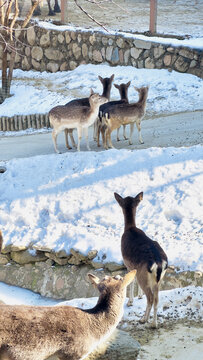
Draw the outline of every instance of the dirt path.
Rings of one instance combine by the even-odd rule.
[[[177,147],[186,146],[190,146],[198,144],[203,144],[203,111],[197,111],[195,112],[183,113],[167,116],[147,119],[142,121],[142,134],[144,141],[142,145],[138,143],[138,133],[135,125],[133,140],[133,145],[129,145],[127,140],[123,140],[122,133],[122,128],[120,131],[120,137],[122,140],[118,142],[116,140],[116,130],[112,134],[112,141],[115,148],[120,149],[124,148],[132,150],[133,149],[142,149],[152,147],[167,147],[172,146]],[[38,155],[42,155],[54,153],[54,149],[50,132],[46,133],[36,133],[31,135],[21,136],[4,136],[0,137],[0,160],[9,160],[15,157],[15,158],[28,157]],[[76,151],[75,149],[67,150],[65,146],[64,135],[62,132],[58,137],[58,148],[63,153],[67,151],[71,152]],[[99,149],[93,139],[92,127],[89,132],[90,146],[92,151],[100,151],[104,150],[102,146]],[[87,151],[84,137],[81,143],[81,151]],[[77,139],[77,134],[75,130],[74,135],[76,141]],[[129,128],[127,128],[127,135],[129,135]]]

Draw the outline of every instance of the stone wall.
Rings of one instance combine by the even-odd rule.
[[[44,296],[51,297],[58,299],[69,299],[83,297],[87,297],[98,296],[97,292],[87,280],[87,273],[90,272],[100,277],[107,275],[114,275],[118,274],[123,275],[127,272],[123,264],[111,263],[99,263],[94,260],[97,255],[96,249],[91,251],[85,256],[79,252],[72,249],[69,255],[62,251],[55,253],[49,249],[42,249],[34,251],[22,247],[18,247],[12,245],[2,249],[0,256],[0,280],[8,284],[18,286],[29,289]],[[184,287],[189,285],[202,286],[203,282],[202,272],[198,271],[189,271],[181,272],[171,266],[167,271],[162,283],[162,289],[166,290],[179,287]]]
[[[47,71],[54,72],[75,69],[78,65],[91,63],[96,64],[107,63],[112,66],[121,65],[130,65],[138,68],[159,69],[166,68],[164,69],[175,70],[184,73],[191,73],[203,78],[203,62],[202,51],[185,47],[173,47],[169,45],[154,42],[148,36],[147,41],[138,39],[130,35],[121,34],[115,35],[97,31],[82,31],[78,30],[72,31],[67,30],[61,31],[65,27],[56,26],[52,31],[36,25],[29,27],[28,31],[24,31],[22,40],[24,45],[20,48],[16,58],[15,67],[25,70],[33,69],[39,71]],[[0,48],[0,59],[1,57],[2,48]]]

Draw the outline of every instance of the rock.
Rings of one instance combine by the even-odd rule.
[[[180,55],[184,57],[192,60],[194,58],[193,51],[194,50],[184,49],[184,48],[179,51],[179,55]]]
[[[130,52],[131,56],[135,59],[138,59],[142,51],[142,49],[132,48],[131,48]]]
[[[130,56],[130,50],[126,50],[124,53],[124,61],[125,65],[129,65],[128,64]]]
[[[72,48],[73,54],[76,59],[80,59],[79,58],[81,55],[81,48],[75,43],[74,43]]]
[[[90,36],[89,39],[90,44],[93,45],[95,43],[96,39],[95,34],[94,34]]]
[[[117,271],[120,270],[125,269],[125,266],[122,264],[118,264],[114,262],[108,262],[110,263],[105,263],[105,268],[109,270],[111,272]]]
[[[133,360],[137,359],[140,349],[141,348],[139,343],[131,336],[126,332],[121,330],[116,329],[110,338],[99,346],[94,352],[87,357],[87,360],[97,360],[95,359],[102,360]]]
[[[47,70],[53,73],[57,72],[59,70],[59,66],[58,63],[50,62],[47,64]]]
[[[145,68],[152,69],[156,68],[155,67],[155,65],[153,59],[152,59],[148,57],[145,61]]]
[[[189,63],[181,56],[179,56],[177,60],[176,60],[174,65],[176,70],[178,70],[180,72],[187,72],[187,71],[189,67]]]
[[[64,36],[60,33],[58,36],[58,41],[61,45],[64,41]]]
[[[42,35],[42,37],[40,39],[40,44],[42,47],[46,47],[50,46],[51,42],[50,44],[50,34],[49,32],[47,33]]]
[[[10,251],[17,252],[25,250],[27,250],[27,247],[23,245],[14,245],[12,244],[10,248]]]
[[[171,55],[167,54],[169,55],[165,55],[164,58],[164,64],[165,66],[169,66],[171,63],[172,58]]]
[[[143,49],[151,49],[151,45],[152,45],[150,41],[137,40],[133,40],[135,41],[133,42],[136,48]]]
[[[115,49],[113,49],[111,60],[112,64],[116,65],[117,64],[119,63],[119,54],[117,46]]]
[[[62,266],[66,265],[68,264],[68,260],[67,256],[66,258],[61,258],[57,257],[54,253],[45,253],[45,256],[52,260],[58,264]]]
[[[33,68],[38,71],[40,71],[41,67],[40,62],[39,62],[34,59],[33,58],[31,62],[33,67]]]
[[[5,255],[0,254],[0,265],[5,265],[9,263],[10,261],[9,262],[9,257]]]
[[[99,269],[104,268],[104,264],[100,262],[92,261],[90,263],[93,268],[95,269]]]
[[[116,43],[119,48],[124,48],[125,46],[125,42],[123,38],[120,38],[116,40]]]
[[[69,33],[66,31],[65,34],[65,38],[66,44],[69,44],[71,42],[71,38]]]
[[[113,46],[108,46],[106,50],[106,59],[107,61],[111,61],[112,54],[113,50]]]
[[[34,46],[31,51],[31,54],[32,58],[38,61],[42,60],[43,56],[43,52],[42,48],[38,46]]]
[[[87,258],[91,260],[92,260],[97,256],[98,252],[97,250],[90,250],[87,255]]]
[[[41,261],[44,261],[48,258],[42,253],[34,255],[33,254],[28,251],[30,250],[26,250],[24,251],[17,251],[19,252],[12,251],[11,254],[11,259],[17,263],[22,265],[30,263],[33,263]]]
[[[77,66],[77,63],[74,61],[70,61],[69,65],[70,69],[70,70],[74,70]]]
[[[82,53],[83,57],[87,57],[88,55],[88,48],[86,44],[82,44]]]
[[[155,47],[154,50],[154,57],[157,59],[162,56],[165,52],[166,51],[162,48],[164,47],[158,46],[160,47]]]
[[[101,63],[103,59],[102,58],[101,52],[98,50],[94,50],[93,53],[93,59],[96,63],[97,62]]]
[[[30,27],[28,28],[26,34],[27,32],[27,40],[29,45],[33,46],[35,43],[36,38],[35,31],[34,27]]]
[[[50,60],[59,61],[63,59],[64,57],[60,50],[57,50],[52,48],[48,48],[46,49],[45,50],[45,54],[46,58]]]

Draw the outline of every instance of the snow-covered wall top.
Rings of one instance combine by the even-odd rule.
[[[75,69],[78,65],[91,63],[96,64],[107,63],[112,66],[121,65],[130,65],[138,68],[159,69],[164,68],[181,72],[193,74],[203,78],[203,63],[201,39],[183,40],[164,38],[155,38],[139,35],[134,35],[129,33],[96,31],[68,26],[57,26],[49,23],[39,22],[34,25],[29,27],[28,31],[24,32],[23,44],[19,50],[16,58],[15,67],[25,70],[29,70],[34,69],[40,71],[47,71],[54,72]],[[0,59],[1,57],[1,47],[0,49]]]

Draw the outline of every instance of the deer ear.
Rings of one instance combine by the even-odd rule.
[[[110,78],[112,82],[114,79],[114,74],[112,74]]]
[[[90,96],[94,94],[95,94],[92,88],[90,90]]]
[[[114,83],[115,88],[119,89],[119,85],[115,84]]]
[[[103,78],[100,76],[98,76],[98,77],[101,82],[102,84],[103,82]]]
[[[139,92],[139,88],[138,88],[134,86],[134,89]]]
[[[140,192],[134,199],[135,201],[139,203],[142,199],[143,201],[143,192]]]
[[[124,276],[123,281],[123,287],[126,287],[133,281],[137,271],[135,270],[133,270],[129,272]]]
[[[123,199],[119,194],[115,193],[114,194],[115,198],[117,202],[118,202],[121,207],[123,207]]]
[[[90,273],[88,273],[88,275],[89,279],[93,286],[95,286],[97,289],[98,284],[100,283],[100,279],[94,275]]]
[[[130,80],[126,85],[128,88],[130,86],[131,82]]]

